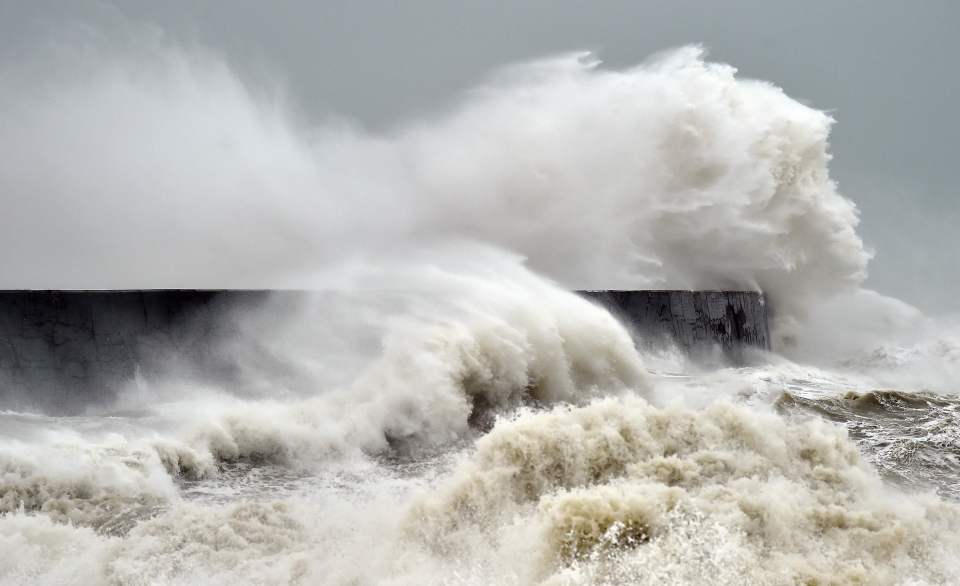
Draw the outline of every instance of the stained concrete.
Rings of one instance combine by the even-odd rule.
[[[215,291],[176,290],[172,291],[0,291],[0,409],[40,410],[53,413],[73,413],[85,406],[109,401],[120,387],[135,381],[138,375],[147,376],[161,372],[175,360],[200,370],[214,368],[214,341],[230,335],[228,323],[218,318],[225,309],[223,293]],[[260,296],[260,292],[231,292],[229,302],[233,305]]]
[[[175,363],[177,372],[201,378],[208,376],[222,380],[236,365],[217,354],[222,342],[239,336],[232,319],[223,319],[227,312],[262,302],[268,295],[303,296],[304,292],[162,290],[158,291],[0,291],[0,409],[39,410],[50,413],[74,413],[109,401],[121,386],[163,372]],[[670,340],[694,356],[718,347],[731,359],[739,360],[744,348],[768,349],[767,308],[762,295],[754,292],[692,291],[588,291],[581,294],[607,307],[632,329],[639,343],[654,346]]]
[[[689,354],[699,357],[718,349],[729,359],[735,362],[743,362],[746,353],[751,349],[769,350],[768,308],[764,297],[760,292],[744,291],[700,291],[667,290],[663,291],[584,291],[579,293],[607,308],[631,328],[639,344],[653,346],[668,340]]]

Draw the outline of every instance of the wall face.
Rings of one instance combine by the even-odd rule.
[[[583,291],[582,294],[606,307],[632,328],[639,344],[655,346],[667,337],[688,353],[695,356],[708,353],[718,346],[728,358],[736,362],[742,362],[744,349],[754,348],[770,350],[767,308],[763,295],[757,292],[741,291]]]
[[[202,381],[203,377],[229,378],[237,365],[217,353],[222,344],[240,335],[226,313],[264,301],[268,295],[282,295],[292,301],[303,292],[168,290],[164,291],[0,291],[0,409],[39,410],[48,413],[79,413],[88,407],[108,404],[122,386],[134,383],[138,375],[146,376],[173,371]],[[692,355],[709,352],[717,345],[736,362],[743,347],[769,348],[766,307],[759,293],[746,292],[633,291],[594,291],[581,293],[607,307],[634,330],[640,344],[657,346],[666,336]]]
[[[218,316],[223,310],[220,291],[108,291],[100,292],[0,291],[0,408],[39,410],[50,413],[75,413],[87,406],[109,401],[121,385],[130,384],[140,374],[147,376],[159,372],[173,361],[187,361],[195,368],[214,368],[211,340],[228,334]],[[262,294],[238,291],[230,294],[232,298],[244,299]]]

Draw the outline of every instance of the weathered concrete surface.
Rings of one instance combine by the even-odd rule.
[[[305,292],[163,290],[153,291],[0,291],[0,409],[35,409],[50,413],[74,413],[110,400],[120,386],[129,384],[140,374],[146,377],[161,372],[177,372],[200,380],[208,376],[223,381],[237,369],[236,361],[217,353],[240,335],[235,320],[226,319],[227,313],[255,305],[271,295],[285,296],[278,301],[294,301]],[[735,361],[743,347],[769,348],[766,307],[761,295],[749,292],[632,291],[594,291],[581,293],[609,308],[634,330],[640,344],[655,346],[667,337],[692,354],[708,351],[718,344]]]
[[[667,290],[663,291],[582,291],[583,295],[603,305],[632,328],[640,343],[654,346],[663,342],[665,338],[673,341],[682,349],[693,355],[708,353],[718,346],[727,357],[736,362],[742,362],[745,349],[754,348],[770,350],[770,343],[767,319],[767,307],[763,294],[747,291],[698,291]]]
[[[212,367],[213,340],[230,334],[218,317],[222,310],[221,292],[178,290],[174,291],[0,291],[0,409],[39,409],[46,412],[65,413],[76,412],[84,406],[111,399],[119,385],[130,383],[139,374],[148,375],[158,372],[174,360],[186,358],[191,368]],[[231,292],[231,304],[261,297],[263,292]]]

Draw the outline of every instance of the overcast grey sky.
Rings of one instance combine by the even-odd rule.
[[[856,201],[862,212],[861,235],[877,251],[868,285],[932,310],[957,310],[956,293],[960,283],[956,228],[960,223],[955,176],[959,130],[960,77],[956,73],[960,44],[960,3],[941,0],[891,2],[885,1],[641,1],[411,2],[203,0],[179,1],[0,0],[0,49],[8,58],[67,25],[81,23],[110,29],[125,22],[152,23],[176,39],[214,49],[243,74],[281,80],[302,112],[318,121],[330,113],[351,118],[375,130],[442,107],[493,68],[506,63],[576,49],[593,49],[610,66],[630,65],[659,50],[689,43],[705,44],[713,60],[731,63],[745,76],[772,81],[803,102],[832,112],[838,121],[833,137],[833,174],[844,194]]]

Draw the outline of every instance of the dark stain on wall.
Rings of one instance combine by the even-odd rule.
[[[667,339],[692,356],[701,357],[719,349],[726,358],[735,363],[742,363],[751,349],[771,350],[768,326],[768,310],[765,298],[761,293],[749,291],[698,291],[668,290],[664,291],[584,291],[579,293],[607,308],[629,326],[640,345],[656,346]]]

